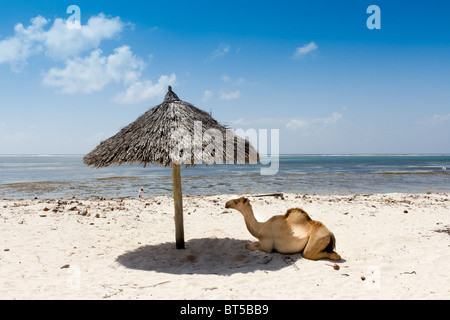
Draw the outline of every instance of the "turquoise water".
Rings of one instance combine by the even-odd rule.
[[[437,192],[450,192],[450,155],[282,155],[279,159],[279,168],[277,174],[270,176],[260,174],[262,165],[200,165],[195,168],[182,168],[183,195],[266,193],[271,192],[288,192],[326,194],[380,193],[397,192],[414,193]],[[82,198],[97,197],[111,197],[136,196],[139,189],[143,187],[145,196],[168,195],[172,193],[171,169],[157,166],[123,165],[97,169],[85,166],[82,161],[83,155],[0,155],[0,198],[38,198],[78,197]],[[442,174],[442,167],[449,167],[449,173]]]

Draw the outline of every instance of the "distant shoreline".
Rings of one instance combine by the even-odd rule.
[[[182,189],[184,195],[199,195],[210,194],[294,192],[308,194],[357,194],[401,192],[406,193],[447,192],[450,188],[450,175],[442,173],[442,167],[450,167],[450,156],[434,155],[381,156],[343,155],[339,156],[323,155],[284,155],[279,157],[279,166],[277,174],[264,176],[260,174],[261,165],[201,165],[191,168],[182,168]],[[47,156],[0,156],[0,198],[69,198],[74,197],[87,198],[135,196],[140,188],[144,188],[144,196],[156,196],[172,194],[171,168],[148,164],[147,169],[137,164],[132,165],[124,164],[120,166],[116,165],[98,169],[85,166],[80,155],[69,155]]]

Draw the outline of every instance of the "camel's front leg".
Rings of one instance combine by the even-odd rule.
[[[253,242],[253,243],[245,245],[245,249],[249,250],[258,251],[262,251],[267,253],[271,253],[273,250],[273,246],[271,243],[267,242]]]

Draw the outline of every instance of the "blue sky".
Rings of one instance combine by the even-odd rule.
[[[236,129],[280,129],[280,153],[450,153],[450,3],[446,1],[211,1],[149,1],[144,3],[136,1],[11,1],[2,3],[0,13],[0,154],[39,154],[86,153],[150,108],[161,102],[170,83],[180,98],[212,114],[218,121]],[[371,15],[365,11],[372,3],[381,9],[381,29],[367,29],[366,21]],[[67,29],[66,20],[72,15],[65,12],[69,5],[79,5],[82,29]]]

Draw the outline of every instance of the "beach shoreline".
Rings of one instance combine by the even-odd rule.
[[[207,166],[203,164],[190,168],[181,168],[181,177],[184,195],[231,194],[245,193],[249,194],[281,192],[316,194],[326,195],[331,194],[340,195],[360,193],[366,194],[383,193],[430,193],[450,192],[450,175],[442,173],[442,168],[450,165],[450,157],[446,155],[431,155],[397,156],[375,155],[371,156],[301,155],[286,156],[280,155],[279,160],[279,172],[274,175],[260,175],[262,165],[234,165],[228,164]],[[0,155],[0,198],[28,199],[41,198],[70,198],[74,197],[86,199],[105,197],[118,197],[137,196],[140,189],[144,187],[144,196],[160,196],[172,194],[172,169],[151,164],[145,168],[138,164],[132,165],[112,165],[106,168],[96,169],[86,166],[81,155],[40,157],[34,156],[16,156],[6,157]]]
[[[173,215],[173,199],[169,195],[147,198],[53,199],[0,199],[0,232],[2,239],[0,250],[0,299],[290,299],[450,299],[450,278],[448,274],[450,235],[450,193],[410,194],[403,193],[344,195],[309,195],[294,193],[286,193],[279,197],[248,194],[257,220],[264,221],[276,214],[284,214],[288,208],[301,207],[315,220],[323,222],[336,236],[336,250],[344,259],[335,263],[329,260],[312,261],[302,258],[301,254],[285,255],[244,250],[245,244],[256,241],[246,228],[242,215],[237,211],[225,208],[226,201],[243,195],[183,196],[186,249],[176,251]]]

